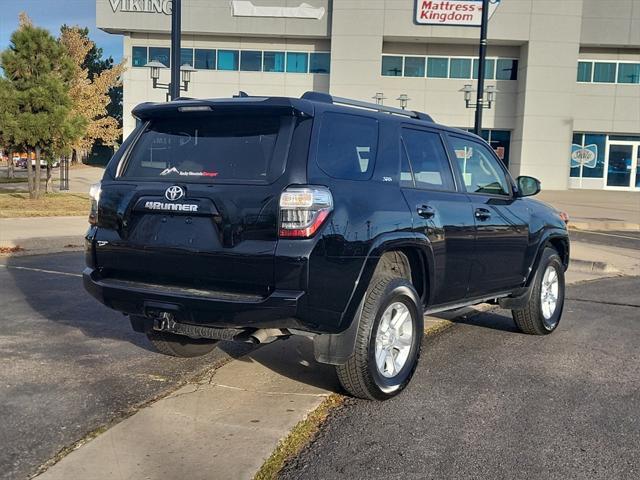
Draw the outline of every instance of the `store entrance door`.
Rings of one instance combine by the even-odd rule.
[[[608,189],[633,190],[640,190],[640,142],[618,141],[610,141],[608,148],[606,175],[606,185]]]

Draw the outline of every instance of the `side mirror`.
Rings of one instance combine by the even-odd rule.
[[[519,176],[517,179],[517,183],[519,192],[519,196],[524,197],[533,196],[537,194],[541,191],[541,184],[539,180],[533,177],[527,176]]]

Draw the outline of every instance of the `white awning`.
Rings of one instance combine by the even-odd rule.
[[[321,20],[325,13],[325,7],[316,8],[308,4],[304,3],[297,7],[263,6],[255,6],[251,1],[241,0],[232,0],[232,15],[242,17],[267,17],[290,18],[313,19]]]

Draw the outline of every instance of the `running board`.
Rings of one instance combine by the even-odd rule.
[[[484,303],[490,301],[496,301],[509,296],[514,292],[511,291],[494,294],[487,297],[479,297],[474,299],[470,299],[463,302],[459,302],[451,304],[436,306],[425,310],[425,314],[429,315],[446,311],[472,306],[477,304]]]

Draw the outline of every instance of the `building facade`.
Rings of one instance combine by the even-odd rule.
[[[186,96],[201,98],[224,97],[244,91],[251,95],[300,96],[309,89],[373,102],[376,95],[385,105],[398,106],[402,95],[407,97],[407,108],[428,113],[439,123],[467,129],[473,127],[474,111],[465,105],[465,88],[476,88],[478,27],[441,25],[436,18],[426,25],[420,22],[421,9],[442,10],[443,17],[456,18],[456,0],[259,0],[247,1],[213,0],[182,0],[182,36],[181,63],[195,67]],[[640,0],[501,0],[490,20],[486,86],[496,91],[493,107],[484,111],[483,134],[514,175],[531,175],[541,179],[544,189],[615,189],[640,191]],[[124,35],[124,54],[129,67],[124,75],[124,128],[126,136],[136,126],[130,110],[141,101],[165,101],[165,90],[153,89],[147,62],[155,60],[169,66],[170,57],[171,0],[97,0],[97,26],[105,31]],[[169,69],[161,71],[160,82],[169,82]]]

